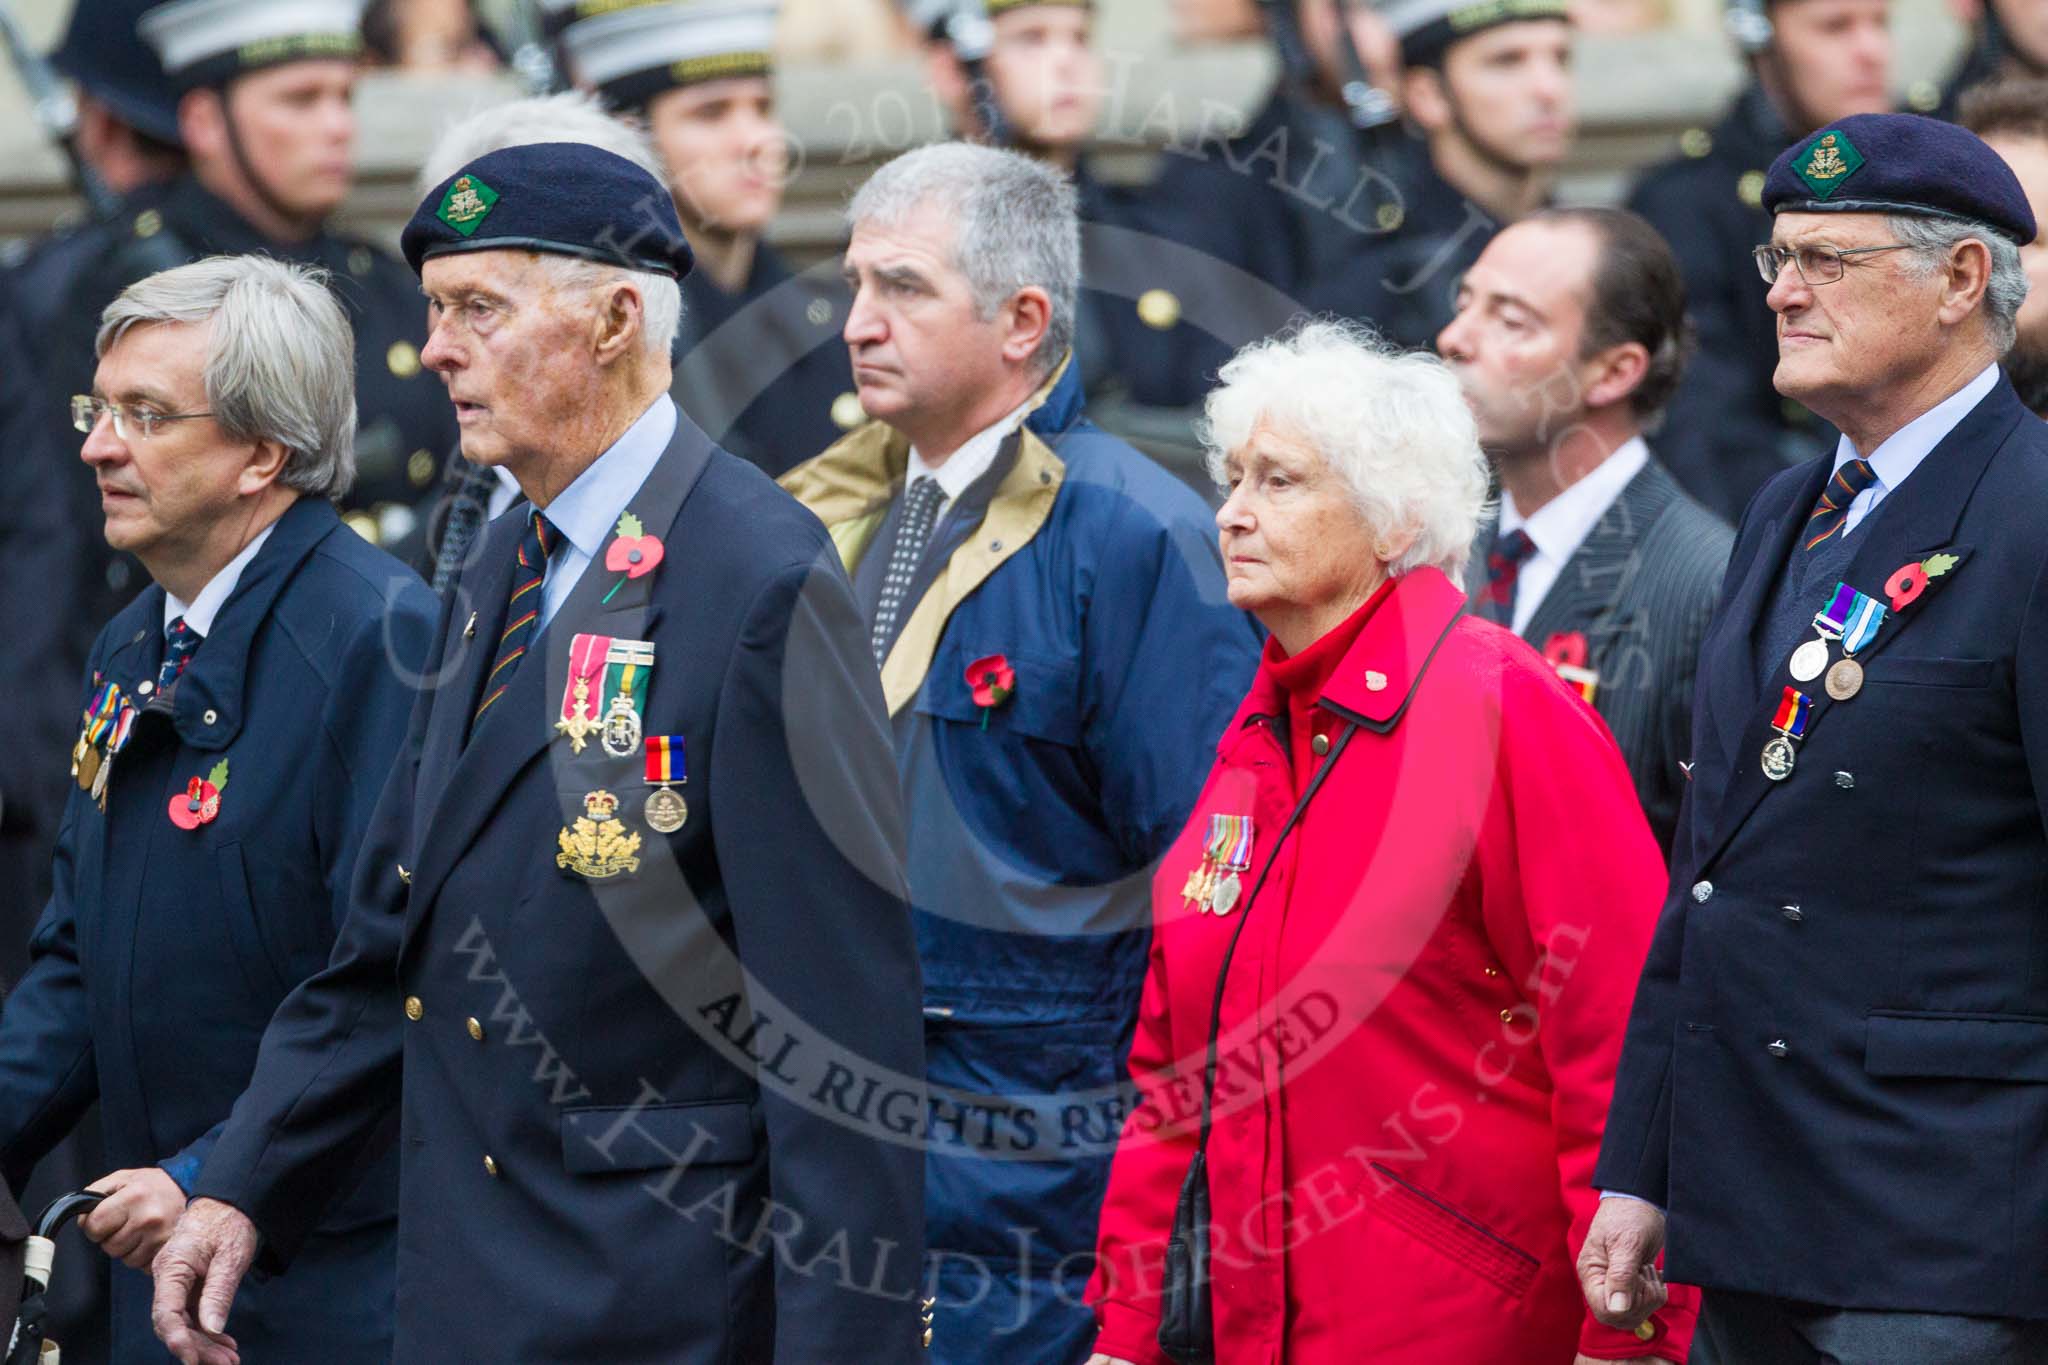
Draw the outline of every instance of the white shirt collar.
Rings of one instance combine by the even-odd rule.
[[[935,469],[928,465],[914,446],[910,450],[905,482],[906,488],[920,477],[930,476],[936,479],[944,496],[944,505],[950,505],[993,465],[1005,439],[1023,423],[1033,406],[1036,397],[1035,393],[999,421],[973,436]]]
[[[1615,449],[1602,463],[1526,518],[1519,512],[1510,494],[1502,494],[1499,523],[1502,535],[1519,528],[1529,536],[1539,554],[1561,565],[1570,559],[1618,496],[1649,462],[1649,450],[1643,438],[1637,435]]]
[[[203,638],[211,633],[217,614],[237,585],[242,574],[278,524],[274,521],[261,531],[233,558],[209,580],[189,604],[167,591],[163,609],[163,624],[166,631],[178,617],[183,617],[188,628]]]
[[[623,435],[551,502],[543,514],[585,560],[595,558],[612,533],[619,518],[672,440],[678,424],[678,410],[670,397],[663,392]]]
[[[1879,488],[1885,493],[1898,488],[1936,446],[1993,390],[1999,379],[1999,366],[1993,363],[1955,393],[1894,433],[1866,458],[1875,473]],[[1837,471],[1859,455],[1846,435],[1839,437],[1833,468]]]

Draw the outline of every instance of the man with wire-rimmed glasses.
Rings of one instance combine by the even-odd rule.
[[[1607,1193],[1585,1241],[1578,1272],[1596,1317],[1628,1329],[1653,1307],[1637,1273],[1668,1242],[1667,1275],[1705,1289],[1694,1362],[2015,1365],[2048,1353],[2048,939],[2048,540],[2048,431],[1998,371],[2027,288],[2018,244],[2034,240],[2037,223],[2013,171],[1973,133],[1915,115],[1856,115],[1825,126],[1778,157],[1765,182],[1772,239],[1755,253],[1778,324],[1776,387],[1840,429],[1836,452],[1779,474],[1749,504],[1700,658],[1689,796],[1673,848],[1672,887],[1636,997],[1595,1182]]]
[[[113,1260],[111,1361],[128,1365],[165,1359],[151,1332],[149,1264],[182,1213],[198,1172],[250,1075],[267,1021],[294,985],[326,964],[380,776],[397,756],[435,615],[432,596],[414,573],[349,530],[333,506],[352,480],[356,411],[351,332],[344,310],[316,272],[269,258],[218,256],[143,279],[119,295],[102,316],[93,391],[69,400],[111,548],[133,554],[153,581],[100,634],[82,682],[51,895],[0,1023],[0,1170],[14,1189],[97,1101],[111,1172],[90,1187],[107,1196],[80,1226]],[[342,1175],[309,1255],[237,1307],[232,1330],[252,1359],[370,1365],[391,1359],[395,1269],[396,1162],[388,1159]],[[9,583],[26,595],[46,585]]]

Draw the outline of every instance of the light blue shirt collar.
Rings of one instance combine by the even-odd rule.
[[[1993,363],[1955,393],[1894,433],[1866,458],[1877,478],[1852,502],[1844,532],[1851,532],[1890,492],[1895,491],[1918,466],[1999,383],[1999,367]],[[1859,456],[1847,435],[1840,436],[1832,469],[1836,471]]]
[[[623,513],[673,439],[680,417],[673,400],[664,392],[623,435],[549,504],[544,513],[566,542],[554,555],[544,583],[541,624],[544,628],[591,563],[600,557]]]
[[[182,616],[188,628],[203,638],[211,633],[217,614],[237,585],[244,571],[265,543],[276,526],[275,520],[261,531],[233,558],[214,575],[188,605],[166,590],[162,622],[167,633],[173,621]]]

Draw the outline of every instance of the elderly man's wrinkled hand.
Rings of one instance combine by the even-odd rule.
[[[1634,1198],[1609,1198],[1601,1200],[1578,1257],[1577,1270],[1590,1313],[1604,1326],[1630,1332],[1664,1306],[1669,1296],[1655,1263],[1665,1244],[1665,1215],[1655,1206]]]
[[[1133,1365],[1133,1363],[1120,1358],[1114,1357],[1101,1353],[1095,1353],[1086,1361],[1084,1365]]]
[[[224,1331],[237,1288],[258,1251],[259,1235],[250,1219],[229,1204],[202,1198],[192,1203],[151,1267],[155,1283],[151,1323],[157,1336],[182,1365],[241,1365],[235,1340]]]

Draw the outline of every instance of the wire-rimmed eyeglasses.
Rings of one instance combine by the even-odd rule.
[[[72,423],[78,432],[90,434],[102,416],[111,415],[116,436],[125,441],[133,435],[145,440],[153,437],[162,424],[215,415],[209,411],[174,414],[162,414],[144,407],[127,407],[85,395],[74,395],[70,400]]]
[[[1755,247],[1752,253],[1760,275],[1767,284],[1775,284],[1784,264],[1789,261],[1793,263],[1801,279],[1810,287],[1839,281],[1845,274],[1845,258],[1912,248],[1911,244],[1895,243],[1861,248],[1842,249],[1815,244],[1790,247],[1768,244]]]

